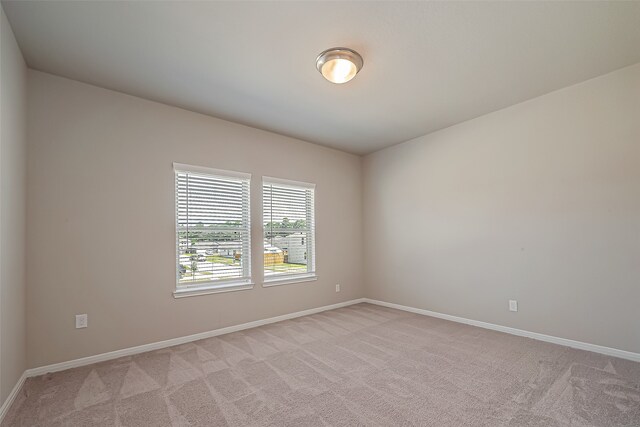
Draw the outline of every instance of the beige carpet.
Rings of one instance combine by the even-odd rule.
[[[29,379],[2,426],[271,426],[381,425],[396,426],[640,426],[640,364],[455,323],[366,304],[362,304],[165,349]]]

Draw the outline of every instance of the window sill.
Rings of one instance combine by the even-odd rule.
[[[306,282],[315,281],[319,278],[314,274],[309,274],[307,275],[303,275],[291,277],[285,277],[270,279],[265,279],[262,286],[265,287],[279,286],[282,285],[299,283]]]
[[[241,281],[239,282],[234,282],[223,284],[216,284],[204,285],[190,288],[186,287],[182,289],[176,289],[173,293],[174,298],[180,298],[220,293],[254,289],[254,283],[249,281]]]

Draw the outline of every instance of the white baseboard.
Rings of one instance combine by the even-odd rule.
[[[51,372],[55,372],[114,359],[186,343],[243,330],[282,321],[326,311],[344,307],[358,303],[365,302],[365,298],[362,298],[325,306],[319,307],[283,315],[227,327],[205,332],[147,344],[95,355],[73,360],[39,367],[28,369],[26,372],[26,377],[33,377]]]
[[[9,410],[9,409],[15,400],[19,393],[27,377],[27,372],[25,371],[18,380],[14,387],[11,391],[7,398],[0,408],[0,425]]]
[[[364,302],[414,313],[438,318],[488,329],[551,343],[625,359],[637,362],[640,362],[640,353],[636,353],[627,351],[573,340],[532,332],[504,326],[464,318],[407,306],[366,298],[364,298]]]
[[[24,372],[6,400],[0,408],[0,424],[18,394],[27,378],[109,360],[191,342],[269,324],[348,306],[364,302],[414,313],[443,319],[533,339],[621,358],[633,361],[640,362],[640,354],[632,352],[542,334],[435,312],[427,310],[366,298],[361,298],[330,305],[287,314],[191,335],[114,351],[73,360],[29,369]]]

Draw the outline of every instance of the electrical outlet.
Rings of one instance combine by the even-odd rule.
[[[81,314],[75,316],[76,329],[81,328],[87,328],[88,326],[88,318],[87,314]]]
[[[518,305],[517,300],[509,300],[509,310],[513,312],[517,312],[518,310]]]
[[[336,288],[335,286],[336,292],[340,292],[341,288],[341,285],[340,284],[336,284]]]

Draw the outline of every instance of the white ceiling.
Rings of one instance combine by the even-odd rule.
[[[640,2],[211,2],[2,2],[27,62],[32,68],[355,153],[368,153],[640,61]],[[347,46],[361,53],[366,64],[358,76],[346,85],[334,85],[324,80],[314,67],[317,53],[334,46]]]

